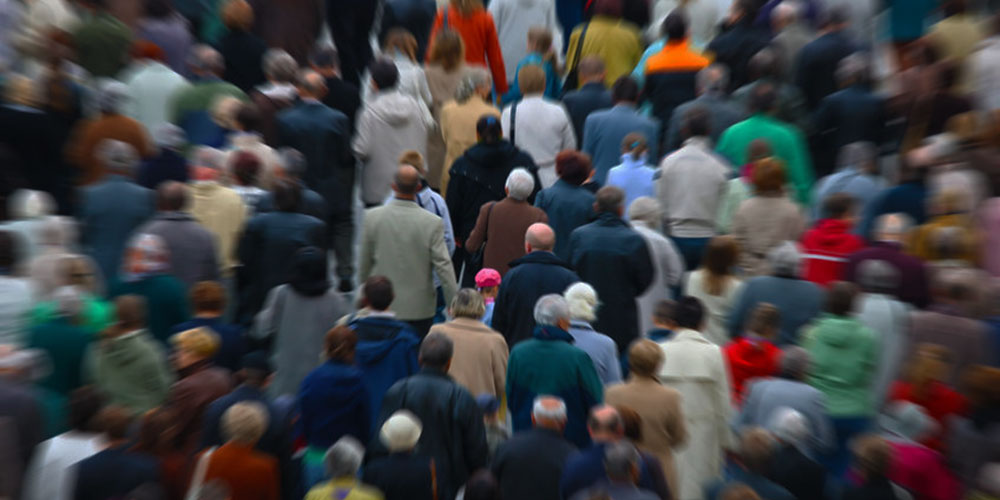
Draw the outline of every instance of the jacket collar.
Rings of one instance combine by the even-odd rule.
[[[418,373],[423,375],[450,380],[453,380],[448,373],[439,369],[425,366],[422,366]]]
[[[591,331],[595,331],[592,326],[588,322],[581,320],[572,320],[570,325],[571,329],[580,330]]]
[[[420,209],[420,207],[415,200],[411,200],[396,198],[394,197],[388,205],[410,209],[413,208]]]
[[[572,266],[558,257],[553,252],[536,250],[511,262],[510,268],[513,268],[522,264],[538,264],[559,266],[572,270]]]
[[[617,215],[613,213],[608,212],[604,212],[596,216],[595,223],[602,226],[614,226],[629,227],[627,223],[623,219]]]
[[[589,92],[600,93],[605,91],[605,87],[603,83],[599,82],[591,82],[587,83],[580,87],[580,92],[586,91]]]
[[[694,136],[696,137],[691,137],[685,140],[682,147],[690,147],[699,149],[707,151],[711,151],[711,139],[707,137],[702,137]]]
[[[660,328],[654,328],[647,333],[647,337],[655,342],[660,342],[669,340],[673,338],[674,334],[672,330]]]
[[[684,328],[679,328],[671,340],[674,341],[690,341],[711,344],[709,340],[705,338],[703,334],[695,330]]]
[[[544,341],[563,341],[572,344],[573,342],[573,338],[567,331],[563,330],[556,326],[548,325],[541,326],[536,326],[533,333],[533,338]]]
[[[191,221],[195,219],[189,214],[184,212],[176,211],[169,211],[167,212],[160,212],[154,217],[158,220],[173,221]]]
[[[490,328],[480,321],[475,319],[458,317],[452,320],[450,323],[457,327],[468,330],[474,330],[487,333],[492,332]]]

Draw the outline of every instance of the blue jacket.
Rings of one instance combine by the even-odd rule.
[[[501,283],[495,303],[492,322],[492,328],[503,334],[509,347],[513,348],[517,343],[530,338],[535,327],[533,312],[537,300],[542,296],[548,294],[562,294],[571,284],[581,281],[579,277],[567,263],[550,252],[535,251],[511,262],[510,269]]]
[[[560,484],[561,498],[565,500],[571,498],[575,494],[594,485],[607,480],[604,464],[605,447],[607,443],[595,443],[594,445],[569,457],[563,469]],[[644,460],[640,466],[640,476],[637,484],[640,489],[655,491],[656,487],[649,471],[649,465]]]
[[[562,100],[572,121],[574,131],[578,144],[582,143],[586,119],[594,112],[612,107],[613,103],[610,93],[600,81],[585,84],[577,90],[566,93]]]
[[[236,325],[223,323],[220,318],[194,318],[188,321],[181,323],[173,327],[171,333],[173,334],[196,328],[205,327],[209,328],[219,336],[221,343],[213,359],[214,364],[235,373],[241,369],[242,358],[246,351],[242,328]]]
[[[296,427],[310,446],[325,450],[343,436],[351,435],[364,444],[371,438],[373,410],[370,406],[370,399],[364,382],[365,374],[357,367],[329,360],[313,370],[303,381],[300,387],[298,398],[300,417]]]
[[[533,65],[542,67],[546,76],[546,87],[544,93],[544,97],[554,100],[558,100],[562,90],[560,77],[551,63],[545,61],[542,54],[535,52],[528,54],[525,58],[518,62],[515,73],[514,79],[507,93],[502,96],[502,106],[506,107],[509,104],[520,101],[523,96],[520,91],[519,84],[518,75],[521,69],[525,66]]]
[[[844,31],[825,34],[803,47],[798,56],[796,66],[795,82],[802,91],[810,109],[815,110],[823,98],[837,91],[838,87],[835,73],[840,61],[847,56],[854,52],[856,48]]]
[[[758,304],[765,302],[775,305],[782,313],[778,345],[795,344],[798,338],[799,330],[822,312],[824,293],[819,286],[804,280],[771,276],[758,276],[747,281],[740,296],[736,299],[729,317],[729,334],[734,338],[742,335],[751,312]]]
[[[154,214],[154,192],[131,182],[121,175],[108,175],[100,183],[81,189],[78,218],[81,225],[79,232],[82,244],[86,253],[94,259],[104,279],[109,282],[117,276],[124,249],[134,230]]]
[[[829,95],[822,100],[813,118],[816,133],[826,135],[824,143],[831,153],[836,153],[845,145],[861,141],[869,142],[878,145],[883,141],[886,122],[888,117],[884,99],[863,85],[853,85]]]
[[[136,178],[136,183],[148,189],[156,189],[160,183],[171,180],[183,183],[187,183],[189,179],[189,171],[186,159],[180,154],[171,150],[164,149],[158,156],[145,160],[139,168]]]
[[[636,298],[644,293],[653,281],[655,272],[649,250],[644,238],[619,217],[611,213],[601,213],[596,221],[575,230],[570,237],[571,256],[570,261],[582,280],[594,286],[603,305],[598,314],[598,320],[592,324],[594,329],[605,333],[616,341],[619,353],[624,352],[632,341],[640,336]]]
[[[348,175],[353,176],[356,163],[350,146],[351,134],[351,125],[346,115],[317,101],[304,101],[291,108],[281,111],[276,117],[279,145],[294,148],[302,153],[306,160],[307,167],[302,179],[306,186],[323,196],[332,213],[350,213],[353,190],[353,184],[344,182]]]
[[[561,398],[566,405],[567,421],[564,433],[567,440],[580,448],[590,445],[590,438],[586,424],[590,409],[603,401],[603,385],[588,354],[573,345],[573,338],[569,333],[554,326],[537,326],[533,338],[520,343],[511,350],[507,368],[506,389],[507,402],[515,432],[530,429],[532,425],[532,412],[534,399],[541,395],[553,395]]]
[[[626,104],[618,104],[609,109],[593,112],[586,119],[583,131],[583,151],[591,156],[595,173],[593,179],[599,184],[603,185],[610,169],[619,164],[622,152],[621,145],[626,135],[633,132],[640,132],[649,139],[650,158],[659,158],[658,138],[660,137],[660,122],[654,118],[643,116],[633,106]]]
[[[556,234],[555,254],[564,260],[569,259],[569,238],[573,230],[590,222],[593,218],[594,193],[582,186],[575,186],[559,178],[551,187],[544,189],[538,193],[534,205],[546,212],[550,226]]]
[[[911,217],[915,225],[921,225],[927,221],[926,204],[928,192],[923,182],[918,181],[902,183],[883,191],[870,203],[861,223],[861,236],[865,238],[870,239],[875,221],[881,215],[896,213],[903,213]]]
[[[363,382],[366,388],[372,410],[371,421],[374,426],[383,397],[390,387],[398,381],[419,371],[418,354],[420,339],[407,323],[385,316],[364,317],[353,321],[349,324],[358,336],[355,358],[356,363],[364,375]]]

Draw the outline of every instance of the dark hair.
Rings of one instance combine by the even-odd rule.
[[[742,13],[739,23],[753,23],[757,18],[761,7],[764,3],[764,1],[758,0],[736,0],[736,6]]]
[[[669,321],[670,322],[674,321],[674,317],[676,306],[676,302],[672,300],[660,300],[654,305],[653,316],[656,320],[663,322]]]
[[[556,173],[560,179],[574,186],[580,186],[589,178],[592,168],[591,158],[587,154],[574,150],[565,150],[556,155],[555,164]]]
[[[328,261],[326,252],[317,247],[303,247],[294,254],[291,275],[288,283],[299,294],[309,297],[317,297],[325,294],[330,287],[328,268]]]
[[[850,314],[853,309],[855,298],[857,294],[857,287],[852,283],[842,281],[833,283],[827,293],[826,302],[826,312],[839,316],[846,316]]]
[[[98,430],[94,428],[94,417],[101,410],[105,403],[104,399],[100,393],[92,386],[88,385],[75,389],[71,394],[67,404],[69,425],[72,430],[84,432],[92,432]]]
[[[739,257],[739,244],[735,237],[728,235],[721,235],[711,239],[704,250],[702,264],[704,271],[704,284],[705,290],[709,295],[718,296],[723,294],[732,275],[732,269]]]
[[[682,128],[687,138],[696,137],[706,137],[710,135],[711,131],[711,117],[707,110],[702,105],[696,105],[686,111],[683,116]]]
[[[172,0],[145,0],[144,5],[144,13],[145,17],[157,19],[162,19],[170,15],[173,11]]]
[[[661,29],[664,36],[670,41],[678,41],[687,37],[688,31],[688,20],[684,12],[679,9],[675,9],[667,15],[662,24]]]
[[[592,13],[595,15],[601,15],[614,18],[622,18],[624,9],[623,0],[595,0]]]
[[[180,211],[188,204],[189,194],[186,186],[180,182],[174,181],[167,181],[159,185],[157,189],[157,205],[160,210],[169,211]]]
[[[855,206],[855,200],[849,193],[843,192],[838,192],[827,196],[823,203],[823,213],[824,217],[832,219],[840,219],[845,217],[851,213]]]
[[[241,106],[237,112],[235,118],[236,122],[246,131],[259,132],[262,118],[260,113],[256,105],[249,103]]]
[[[18,246],[20,236],[10,231],[4,230],[0,230],[0,274],[10,273],[20,260],[20,253]]]
[[[235,178],[239,184],[246,186],[253,186],[257,184],[261,166],[261,161],[257,155],[248,151],[238,151],[231,162],[231,169]]]
[[[167,407],[158,407],[146,413],[142,418],[135,444],[132,448],[133,452],[143,453],[158,457],[179,450],[181,438],[177,424],[178,415],[174,409]]]
[[[386,276],[371,276],[365,282],[362,289],[362,295],[367,303],[371,308],[380,311],[388,310],[395,297],[392,282]]]
[[[464,497],[467,500],[501,500],[501,491],[497,480],[489,470],[483,469],[476,472],[466,481]]]
[[[129,412],[122,407],[114,406],[107,406],[97,413],[95,419],[100,430],[113,440],[122,440],[127,438],[132,419]]]
[[[227,299],[225,288],[219,283],[215,281],[202,281],[195,284],[191,289],[189,293],[191,304],[195,312],[219,312],[224,311]]]
[[[952,89],[956,84],[960,75],[960,66],[953,61],[949,60],[944,60],[935,64],[937,71],[939,85],[941,89],[948,90]]]
[[[614,83],[611,89],[612,100],[616,103],[623,102],[629,102],[634,103],[639,100],[640,90],[638,83],[628,74],[617,79]]]
[[[397,67],[390,59],[379,58],[369,66],[371,77],[377,87],[382,90],[392,89],[397,85],[399,77],[399,72]]]
[[[477,135],[482,142],[489,144],[494,144],[500,142],[503,137],[503,132],[501,122],[493,115],[484,115],[477,120],[476,127]]]
[[[778,60],[773,50],[765,48],[759,51],[751,57],[747,65],[747,72],[751,80],[754,81],[764,78],[773,77],[778,73],[777,68]]]
[[[318,68],[339,68],[340,64],[339,54],[336,48],[330,45],[323,45],[316,48],[310,56],[310,63]]]
[[[694,297],[686,296],[678,300],[674,313],[674,320],[680,328],[697,329],[701,327],[704,317],[704,307],[700,300]]]
[[[595,211],[598,213],[615,212],[622,208],[625,198],[625,193],[621,188],[614,186],[606,186],[597,191],[595,198]]]
[[[639,413],[630,407],[617,405],[615,407],[621,417],[624,429],[624,435],[628,440],[639,443],[642,439],[642,434],[641,430],[642,424],[642,419]]]
[[[749,107],[752,112],[759,113],[766,113],[772,111],[775,107],[777,99],[777,94],[775,86],[768,82],[762,82],[754,87],[751,93]]]
[[[844,7],[837,5],[829,8],[822,14],[819,22],[820,28],[826,29],[831,27],[843,25],[848,22],[849,15],[847,11]]]
[[[421,365],[433,368],[443,369],[448,365],[452,358],[454,350],[454,346],[452,340],[442,333],[430,333],[425,337],[421,343],[419,351],[419,361]]]
[[[287,212],[295,212],[299,207],[301,200],[301,187],[295,183],[284,179],[279,179],[274,185],[272,190],[274,205],[278,211]]]

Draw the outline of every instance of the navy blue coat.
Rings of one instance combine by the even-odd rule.
[[[364,374],[358,367],[328,360],[314,370],[302,381],[298,397],[300,416],[297,426],[310,446],[325,450],[343,436],[350,435],[364,443],[371,439],[371,414],[375,411],[369,405],[369,397],[363,380]]]
[[[154,192],[138,185],[119,175],[108,175],[100,183],[81,189],[78,218],[81,225],[79,234],[85,253],[94,259],[104,279],[110,282],[117,276],[124,249],[136,229],[154,214]]]
[[[183,183],[187,183],[189,179],[189,171],[186,159],[180,154],[171,150],[163,149],[158,156],[144,161],[140,167],[136,176],[136,183],[148,189],[156,189],[160,183],[171,180]]]
[[[158,461],[152,457],[142,454],[126,452],[125,447],[107,449],[79,462],[76,467],[76,481],[73,498],[77,500],[104,500],[114,498],[122,498],[141,485],[148,483],[157,483],[161,480]]]
[[[492,471],[500,484],[502,498],[525,500],[550,500],[559,497],[559,480],[567,460],[577,449],[558,432],[543,428],[532,428],[515,434],[500,447],[491,465]]]
[[[769,30],[755,26],[752,20],[746,19],[739,22],[720,34],[710,42],[706,49],[707,53],[714,54],[715,63],[723,64],[730,69],[730,78],[729,91],[735,90],[749,82],[747,67],[751,58],[770,43],[771,37]]]
[[[594,445],[569,457],[563,469],[560,481],[561,499],[568,499],[577,493],[594,485],[607,481],[607,477],[604,465],[605,443],[595,443]],[[664,486],[655,484],[654,474],[659,471],[652,471],[649,463],[643,458],[640,467],[640,475],[637,485],[640,489],[663,493]],[[665,496],[660,498],[670,498],[669,493]]]
[[[562,294],[571,284],[582,281],[568,264],[550,252],[535,251],[511,262],[510,269],[502,281],[495,303],[492,324],[492,328],[502,333],[511,349],[519,342],[531,338],[535,327],[533,313],[537,300],[542,296],[548,294]]]
[[[590,114],[596,111],[612,107],[613,101],[610,93],[601,82],[592,82],[584,85],[577,90],[568,92],[562,97],[562,101],[571,119],[576,139],[578,144],[582,143],[585,121]]]
[[[325,200],[316,192],[303,185],[302,184],[300,192],[301,196],[299,206],[296,212],[314,217],[321,220],[326,221],[329,214]],[[274,211],[273,194],[269,192],[261,198],[256,209],[257,214]]]
[[[536,198],[534,205],[547,213],[549,226],[554,230],[556,237],[554,253],[565,261],[569,258],[569,239],[573,230],[590,222],[593,218],[593,206],[595,199],[594,193],[582,186],[575,186],[559,178],[552,186],[541,191]]]
[[[609,109],[597,111],[588,116],[584,126],[582,151],[590,155],[595,172],[594,181],[603,185],[611,168],[621,164],[622,150],[622,143],[626,135],[633,132],[640,132],[649,139],[649,158],[658,158],[659,152],[660,123],[657,119],[644,116],[633,107],[626,104],[619,104]]]
[[[645,239],[615,214],[606,212],[598,215],[597,220],[574,231],[570,238],[571,255],[570,262],[583,280],[595,288],[602,306],[598,312],[598,319],[593,325],[594,329],[606,334],[616,342],[620,354],[640,335],[638,312],[635,299],[644,293],[653,282],[655,271]]]
[[[419,337],[407,323],[389,317],[377,316],[357,319],[350,323],[351,328],[356,332],[358,341],[356,348],[355,362],[364,374],[363,382],[366,388],[372,410],[372,427],[376,422],[378,409],[386,392],[398,381],[412,375],[418,371],[418,353],[420,342]]]
[[[430,34],[437,12],[437,3],[433,0],[387,0],[384,5],[379,40],[385,40],[390,30],[396,28],[403,28],[414,36],[417,41],[417,51],[418,57],[422,57],[426,52]]]
[[[853,85],[830,95],[823,99],[814,115],[814,128],[817,133],[826,135],[824,143],[833,154],[845,145],[860,141],[870,142],[877,145],[881,143],[887,117],[884,99],[863,85]]]
[[[837,80],[835,74],[840,61],[854,52],[856,48],[846,33],[842,31],[826,34],[805,45],[800,52],[797,61],[795,71],[795,83],[803,93],[809,109],[816,110],[822,99],[838,90]]]
[[[276,118],[278,130],[278,141],[280,146],[291,147],[301,152],[306,160],[307,167],[302,179],[306,186],[322,195],[332,213],[350,213],[353,190],[353,174],[355,167],[355,160],[350,148],[351,132],[351,124],[346,115],[317,101],[301,101],[295,106],[280,112]]]

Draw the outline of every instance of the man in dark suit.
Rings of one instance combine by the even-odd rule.
[[[841,60],[855,51],[855,47],[846,31],[847,25],[847,16],[843,9],[834,7],[827,12],[820,29],[820,36],[805,46],[800,52],[797,60],[795,82],[804,95],[809,109],[816,110],[823,98],[837,91],[836,71]]]
[[[356,84],[346,81],[341,74],[339,54],[333,46],[326,46],[318,49],[311,57],[311,67],[326,79],[327,92],[321,100],[327,106],[344,114],[348,119],[352,136],[355,129],[355,121],[361,105],[360,91]]]
[[[559,498],[559,480],[566,461],[577,449],[562,436],[567,420],[566,404],[559,398],[552,396],[544,396],[536,399],[532,412],[532,429],[517,433],[500,447],[491,465],[491,469],[499,482],[503,498],[515,498],[525,500],[541,500]]]
[[[79,462],[76,466],[76,478],[73,497],[78,500],[99,500],[124,497],[141,485],[148,483],[156,483],[160,481],[159,462],[150,456],[128,451],[130,446],[128,433],[132,420],[128,413],[123,409],[115,407],[109,407],[102,410],[94,419],[103,424],[107,448],[100,452]]]
[[[586,119],[583,131],[583,144],[582,151],[591,156],[594,173],[593,180],[599,184],[604,182],[610,169],[621,163],[621,145],[625,136],[633,132],[638,132],[649,138],[660,138],[660,123],[657,119],[645,116],[636,109],[639,98],[639,86],[630,76],[621,77],[613,86],[611,92],[614,106],[609,109],[594,112]],[[652,161],[658,160],[659,149],[657,141],[651,141],[649,156]]]
[[[684,142],[681,136],[681,128],[683,120],[689,111],[696,107],[700,107],[706,110],[710,118],[710,131],[709,136],[715,145],[724,130],[746,118],[747,113],[743,106],[731,99],[728,92],[729,71],[725,66],[718,64],[713,64],[698,73],[696,80],[697,98],[675,108],[670,121],[666,139],[665,148],[667,152],[679,149]],[[650,159],[655,163],[656,159]]]
[[[706,53],[714,54],[714,62],[723,64],[730,69],[731,77],[729,90],[734,90],[747,83],[748,79],[747,67],[751,58],[770,43],[771,35],[768,29],[754,24],[763,1],[759,0],[735,0],[730,11],[730,16],[725,22],[721,33],[706,47]]]
[[[344,79],[355,85],[359,85],[361,74],[371,61],[373,56],[369,38],[374,22],[383,0],[369,0],[365,1],[351,0],[326,0],[326,14],[328,26],[335,45],[339,50],[341,56]]]
[[[578,144],[582,142],[585,122],[588,116],[595,111],[610,108],[613,104],[611,95],[604,85],[605,75],[605,67],[603,61],[598,56],[587,56],[582,59],[577,67],[578,75],[581,85],[579,89],[568,92],[563,96],[562,101],[568,112],[572,122],[575,135]]]
[[[295,107],[281,112],[277,117],[279,143],[283,146],[291,147],[301,152],[306,158],[306,171],[302,178],[306,186],[320,194],[326,201],[328,212],[327,221],[330,241],[336,257],[336,272],[340,280],[340,289],[345,292],[354,288],[350,278],[354,274],[353,259],[353,248],[354,225],[352,210],[355,164],[350,148],[350,126],[348,118],[342,113],[327,106],[321,102],[327,91],[325,78],[316,71],[306,70],[300,75],[298,86],[300,101]]]

